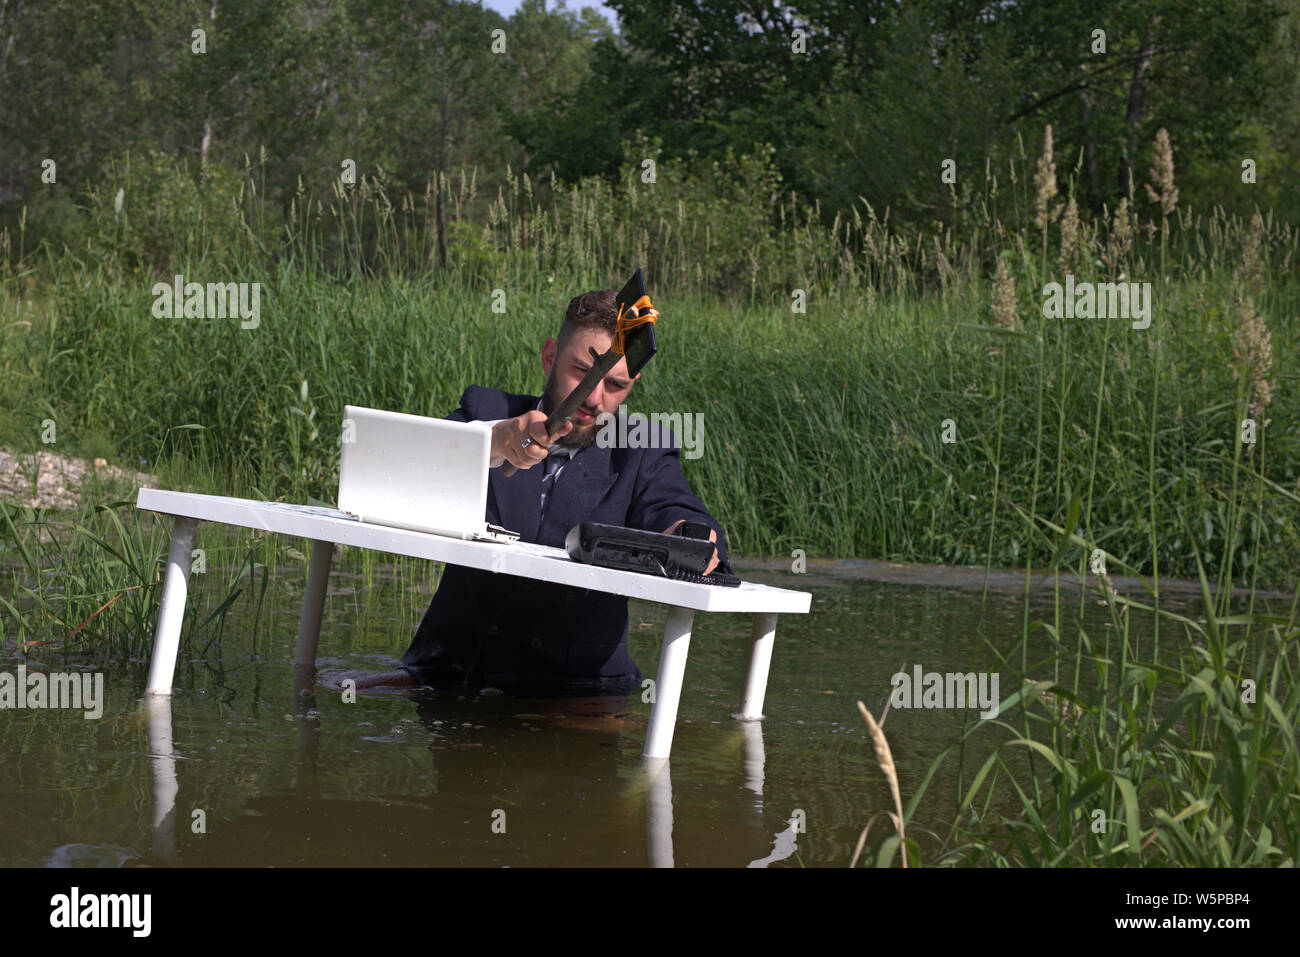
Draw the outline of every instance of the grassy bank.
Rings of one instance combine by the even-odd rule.
[[[471,382],[519,391],[541,390],[538,350],[576,292],[620,283],[632,263],[644,265],[660,312],[661,351],[633,394],[632,411],[704,413],[704,454],[685,468],[741,553],[832,555],[1017,567],[1050,555],[1037,519],[1063,520],[1077,495],[1081,528],[1104,549],[1143,573],[1195,576],[1198,552],[1212,580],[1290,586],[1300,565],[1300,455],[1294,358],[1300,354],[1300,232],[1265,215],[1250,222],[1174,208],[1171,162],[1151,193],[1089,219],[1058,191],[1050,150],[985,173],[978,204],[964,197],[957,229],[900,232],[868,206],[826,225],[803,198],[783,193],[762,153],[707,172],[665,162],[651,185],[629,164],[619,185],[591,179],[571,187],[514,177],[480,222],[461,217],[483,207],[471,174],[449,183],[448,269],[431,267],[438,244],[427,204],[389,202],[381,178],[298,198],[283,212],[260,200],[259,168],[190,172],[159,155],[125,160],[87,197],[79,247],[26,249],[23,231],[0,238],[0,444],[83,454],[161,472],[174,487],[288,500],[333,499],[343,405],[347,403],[444,416]],[[260,282],[258,327],[233,320],[155,317],[155,282]],[[1045,318],[1045,288],[1073,281],[1150,283],[1150,327],[1119,318]]]
[[[737,308],[699,297],[659,295],[661,351],[632,395],[631,411],[703,413],[703,456],[684,463],[694,487],[724,522],[735,550],[747,554],[807,554],[1017,567],[1052,550],[1024,515],[1063,520],[1073,494],[1080,495],[1081,524],[1101,546],[1139,570],[1194,577],[1197,548],[1211,576],[1289,586],[1300,563],[1297,485],[1300,457],[1296,395],[1288,383],[1275,390],[1251,445],[1241,443],[1247,396],[1233,369],[1238,307],[1231,282],[1214,277],[1165,282],[1156,295],[1151,329],[1141,331],[1120,320],[1046,319],[1032,312],[1033,278],[1016,283],[1020,317],[1003,329],[989,318],[989,283],[979,279],[944,290],[875,298],[841,288],[813,294],[807,314],[793,314],[783,302]],[[345,283],[291,273],[264,285],[260,327],[244,330],[236,322],[154,319],[147,284],[62,272],[36,302],[10,299],[0,347],[6,394],[0,441],[20,450],[58,449],[162,471],[175,487],[284,500],[331,500],[336,492],[339,426],[346,403],[444,416],[471,382],[516,391],[541,391],[537,352],[571,293],[599,279],[511,291],[504,315],[492,312],[492,292],[470,285],[390,278]],[[1294,321],[1273,326],[1273,356],[1299,355]],[[1300,295],[1289,287],[1270,290],[1272,315],[1295,316]]]

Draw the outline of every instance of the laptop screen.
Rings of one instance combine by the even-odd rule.
[[[484,422],[465,423],[347,405],[343,425],[338,508],[370,522],[418,530],[460,535],[484,528],[491,438],[491,428]]]

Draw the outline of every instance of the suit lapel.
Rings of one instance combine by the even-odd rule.
[[[507,480],[499,467],[489,470],[488,520],[520,534],[523,541],[536,541],[542,472],[538,467],[519,471]],[[506,394],[505,416],[496,409],[473,410],[479,418],[515,417],[534,408],[539,400],[536,396]]]
[[[495,502],[500,525],[509,530],[518,532],[524,541],[535,542],[538,525],[543,469],[540,464],[531,468],[518,471],[510,478],[505,478],[501,468],[489,469],[489,506]]]
[[[537,529],[534,541],[539,543],[561,545],[568,531],[576,524],[588,518],[616,481],[619,474],[612,468],[612,450],[593,443],[577,453],[559,474],[549,496],[545,518]],[[534,485],[535,493],[534,511],[538,507],[540,496],[540,480],[541,466],[529,470],[540,473]]]

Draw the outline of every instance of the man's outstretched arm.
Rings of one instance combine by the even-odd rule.
[[[632,502],[628,512],[628,526],[650,531],[666,532],[682,521],[701,522],[711,527],[716,534],[718,564],[714,570],[727,574],[732,574],[725,536],[721,524],[711,515],[702,501],[694,495],[680,465],[679,449],[674,448],[647,451]]]

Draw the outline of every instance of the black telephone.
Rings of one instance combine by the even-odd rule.
[[[566,551],[574,561],[623,570],[639,572],[682,581],[737,588],[741,584],[739,577],[718,572],[703,575],[716,546],[708,538],[711,528],[705,523],[683,522],[672,535],[667,534],[600,524],[585,522],[573,527],[566,537]]]

